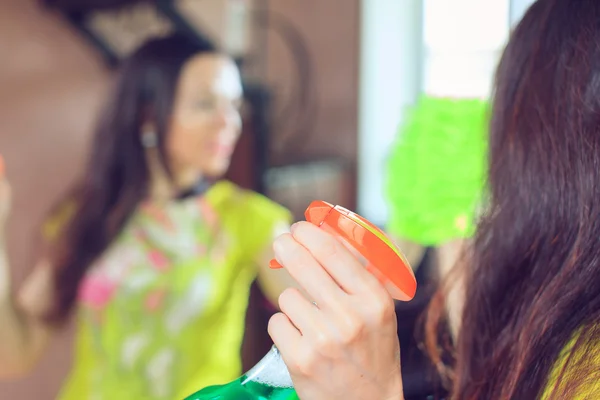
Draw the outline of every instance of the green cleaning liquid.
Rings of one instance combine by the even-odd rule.
[[[285,388],[272,386],[258,382],[250,381],[244,383],[246,377],[245,376],[225,385],[208,387],[188,397],[186,400],[297,400],[298,398],[293,388]]]
[[[185,400],[300,400],[297,396],[287,369],[280,356],[279,352],[274,345],[267,355],[255,366],[249,371],[241,377],[227,384],[207,387],[186,398]]]

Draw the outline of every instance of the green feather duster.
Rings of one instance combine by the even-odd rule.
[[[467,237],[473,233],[475,214],[482,197],[486,175],[488,103],[482,100],[471,99],[434,98],[426,96],[421,98],[413,109],[408,112],[406,122],[392,148],[388,161],[385,188],[390,210],[390,218],[387,229],[394,235],[427,246],[434,246],[454,238]]]

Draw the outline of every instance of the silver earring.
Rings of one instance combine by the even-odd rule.
[[[157,147],[158,143],[158,138],[156,132],[153,130],[147,130],[142,133],[141,138],[141,142],[143,147],[148,148],[153,148]]]

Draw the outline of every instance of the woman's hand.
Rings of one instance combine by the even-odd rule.
[[[33,368],[45,349],[53,332],[50,327],[40,323],[39,319],[32,317],[32,306],[21,300],[26,297],[30,299],[30,304],[41,304],[46,309],[53,299],[49,294],[54,293],[52,283],[52,276],[49,268],[35,267],[34,272],[26,282],[27,291],[21,290],[17,298],[13,298],[10,285],[10,271],[6,249],[6,225],[11,208],[11,188],[5,176],[3,160],[0,155],[0,339],[0,379],[11,379],[23,376]]]
[[[384,288],[340,242],[331,235],[307,222],[301,222],[293,225],[291,234],[284,234],[274,242],[275,256],[312,299],[307,299],[296,289],[288,289],[280,295],[279,306],[282,311],[271,318],[269,325],[269,333],[280,352],[289,370],[299,397],[304,400],[330,400],[334,399],[355,400],[366,400],[403,399],[400,366],[400,350],[397,334],[393,299]]]

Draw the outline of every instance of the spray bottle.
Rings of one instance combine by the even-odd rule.
[[[313,201],[305,212],[306,220],[334,235],[360,260],[366,268],[380,280],[394,299],[402,301],[409,301],[414,297],[416,290],[416,280],[412,270],[402,253],[380,229],[362,217],[342,207],[333,205],[323,201]],[[184,400],[298,400],[289,372],[276,347],[274,345],[269,352],[252,368],[239,378],[225,385],[207,387],[190,396]],[[283,267],[273,259],[269,266],[274,269]]]

